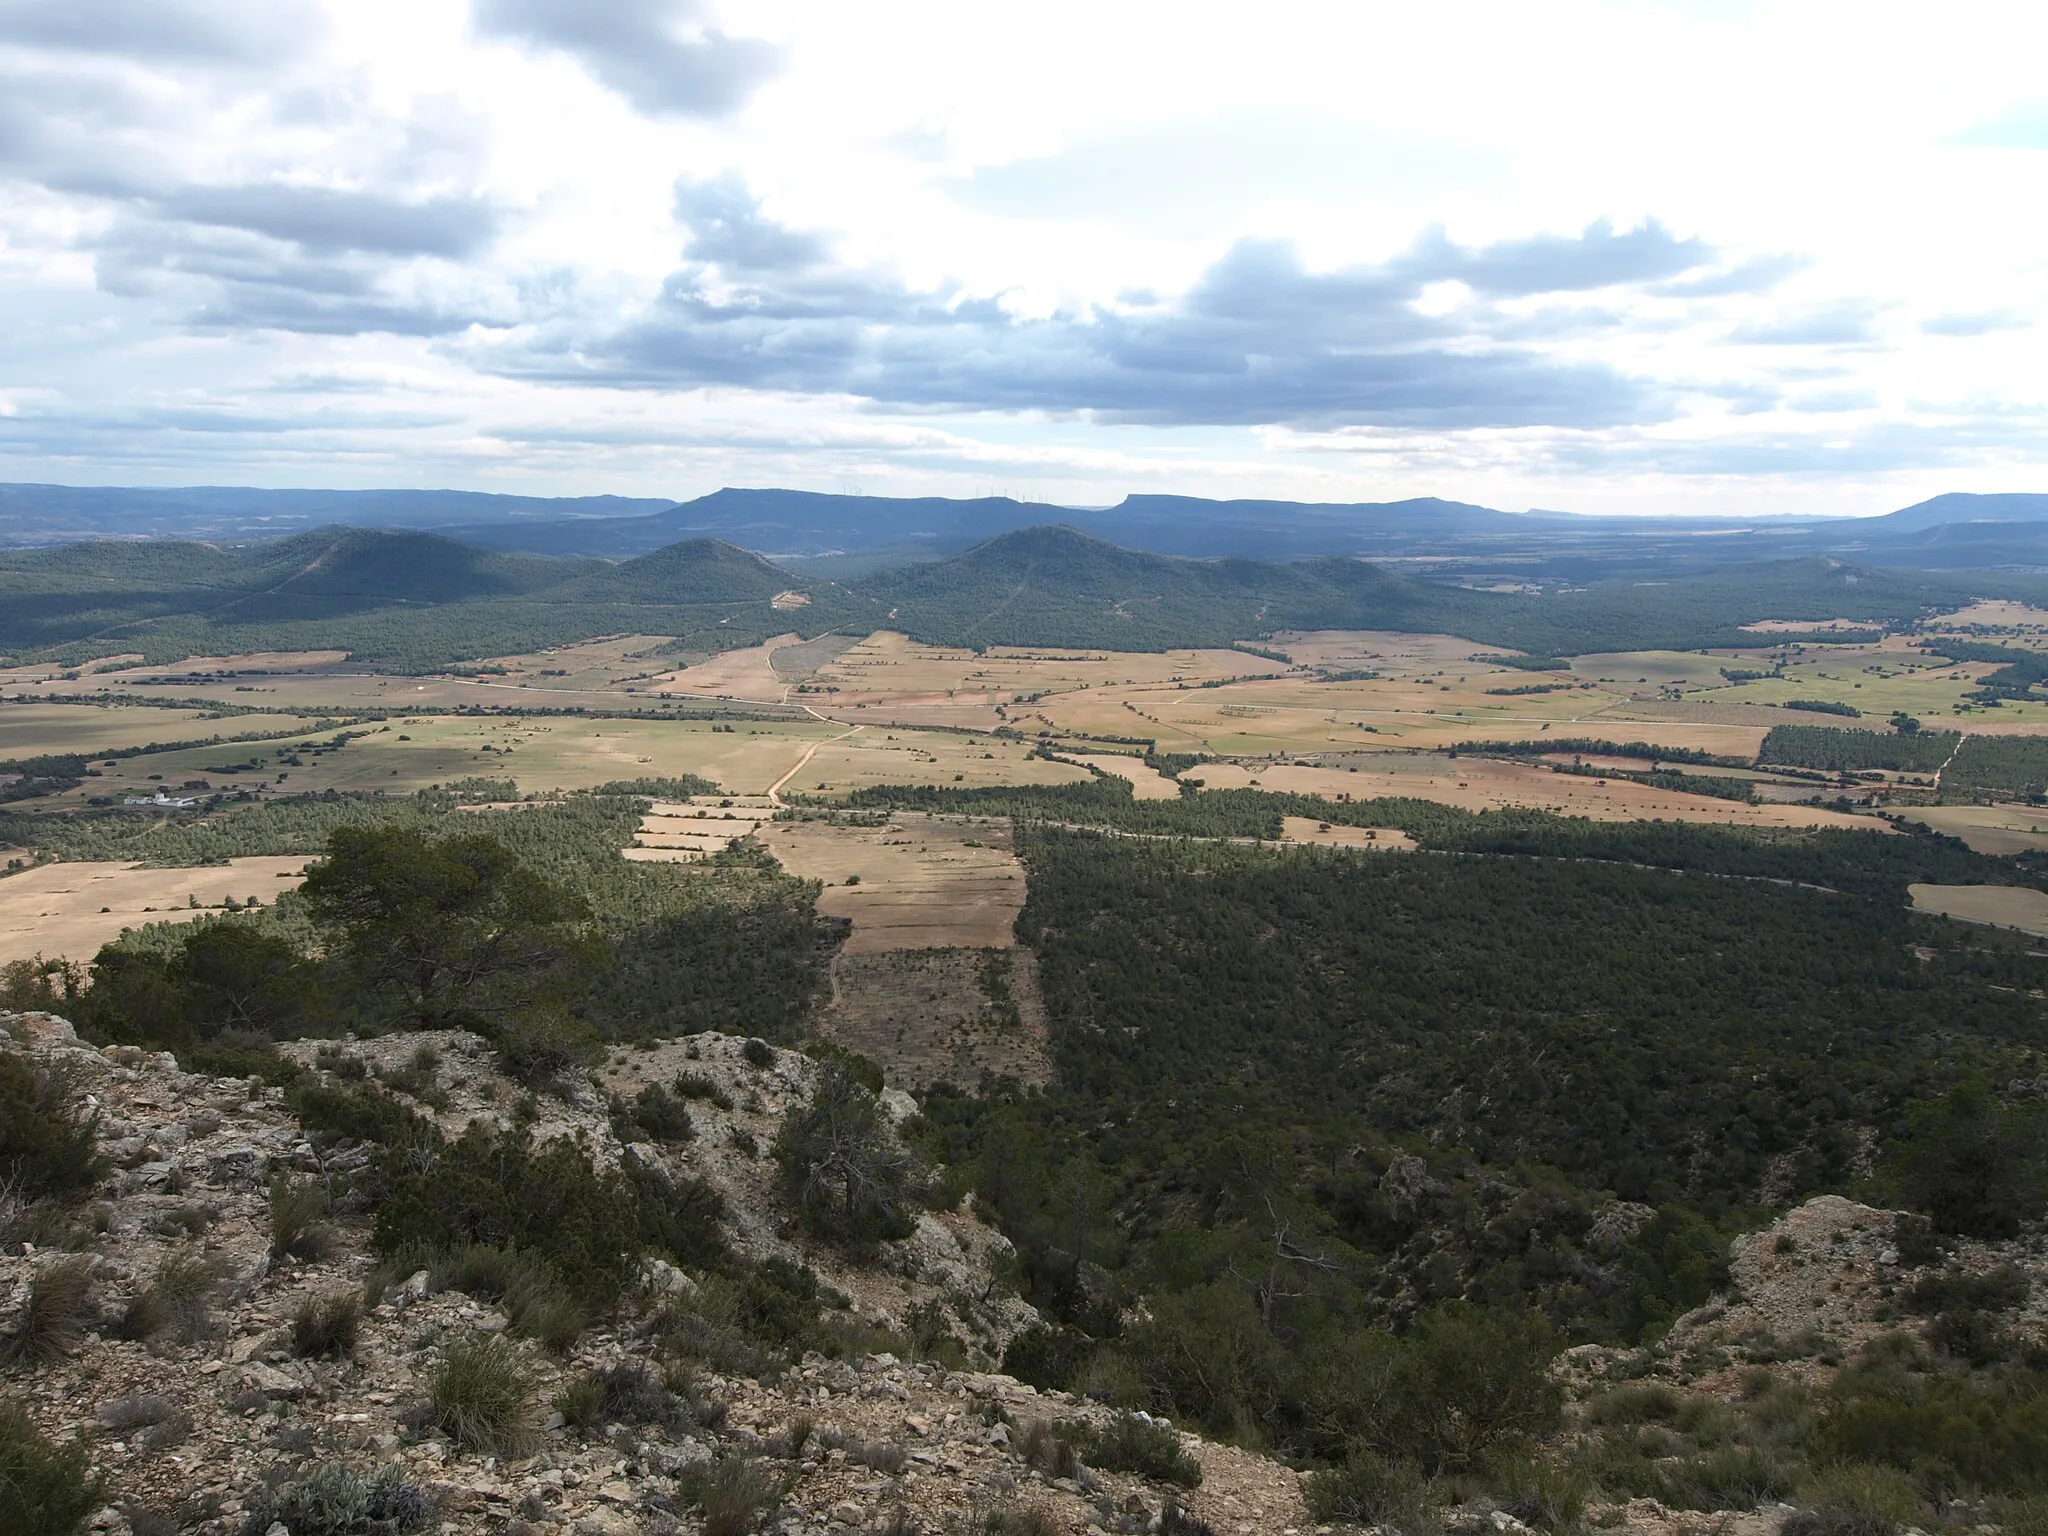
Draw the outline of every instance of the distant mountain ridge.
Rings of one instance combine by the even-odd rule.
[[[423,529],[458,521],[493,527],[521,519],[550,521],[590,517],[642,517],[674,505],[672,499],[601,496],[558,498],[453,490],[277,490],[242,487],[113,487],[0,482],[0,545],[23,546],[102,538],[163,537],[237,539],[274,536],[330,525]]]
[[[0,485],[0,546],[29,547],[90,538],[151,536],[246,542],[337,524],[428,532],[502,552],[628,561],[692,539],[716,539],[796,564],[830,556],[860,555],[867,565],[944,557],[1021,528],[1060,523],[1124,548],[1196,558],[1306,559],[1331,556],[1536,563],[1552,578],[1655,577],[1727,563],[1830,553],[1870,565],[1965,569],[2030,568],[2048,565],[2048,494],[1947,494],[1880,516],[1844,519],[1589,516],[1555,511],[1510,512],[1431,496],[1383,502],[1330,503],[1138,493],[1107,507],[1063,507],[1006,498],[882,497],[774,488],[727,488],[687,501],[605,496],[550,498],[439,490],[315,491],[204,487],[170,489]]]
[[[688,539],[626,562],[493,551],[425,532],[334,528],[236,546],[170,541],[104,541],[0,554],[0,653],[68,661],[134,651],[153,661],[248,651],[342,649],[364,663],[412,672],[616,633],[671,635],[677,652],[710,653],[793,630],[805,636],[899,629],[922,641],[953,645],[1075,645],[1137,651],[1232,644],[1289,629],[1383,629],[1448,633],[1540,654],[1754,644],[1738,626],[1759,620],[1845,617],[1897,622],[1989,595],[2048,602],[2048,581],[2026,576],[1949,576],[1855,565],[1822,554],[1720,566],[1670,580],[1613,579],[1527,590],[1492,590],[1400,573],[1376,562],[1333,555],[1309,560],[1194,559],[1123,548],[1074,527],[1042,525],[1002,533],[953,556],[881,567],[841,581],[804,576],[721,539]],[[802,594],[802,604],[774,605],[785,590]]]

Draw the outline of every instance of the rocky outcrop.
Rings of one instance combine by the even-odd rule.
[[[367,1163],[370,1149],[309,1139],[273,1086],[183,1072],[170,1055],[82,1044],[59,1018],[0,1014],[1,1043],[63,1073],[78,1106],[94,1114],[114,1172],[67,1224],[0,1232],[0,1331],[13,1326],[38,1275],[76,1261],[90,1270],[88,1312],[67,1349],[44,1362],[0,1367],[0,1396],[23,1404],[46,1436],[86,1438],[111,1494],[93,1528],[113,1536],[187,1530],[210,1536],[280,1536],[275,1495],[326,1468],[389,1476],[430,1514],[424,1529],[529,1536],[625,1536],[698,1530],[690,1478],[712,1461],[756,1465],[775,1491],[765,1527],[798,1536],[983,1527],[990,1513],[1021,1512],[1049,1532],[1156,1530],[1169,1503],[1231,1536],[1307,1529],[1296,1473],[1258,1455],[1183,1437],[1205,1475],[1195,1491],[1025,1456],[1031,1424],[1105,1425],[1108,1409],[992,1373],[876,1354],[837,1360],[814,1354],[763,1380],[705,1370],[688,1386],[694,1408],[662,1423],[593,1421],[578,1429],[547,1407],[570,1382],[650,1358],[649,1329],[663,1302],[708,1280],[651,1260],[630,1303],[559,1356],[515,1340],[534,1407],[534,1442],[515,1456],[472,1453],[420,1415],[419,1406],[448,1339],[507,1333],[503,1311],[455,1290],[435,1292],[424,1272],[375,1286],[349,1349],[304,1359],[292,1336],[302,1303],[362,1293],[374,1270],[366,1214],[336,1216],[331,1243],[273,1261],[267,1191],[274,1175],[335,1180]],[[808,1094],[817,1066],[793,1051],[750,1062],[741,1041],[710,1035],[619,1053],[564,1094],[534,1097],[496,1072],[482,1040],[447,1032],[287,1046],[300,1064],[344,1082],[376,1074],[453,1134],[473,1119],[533,1119],[535,1135],[580,1137],[595,1159],[644,1158],[709,1181],[729,1202],[729,1239],[749,1257],[803,1260],[866,1321],[900,1328],[916,1309],[940,1303],[968,1357],[993,1365],[1005,1339],[1036,1316],[993,1278],[1003,1239],[965,1210],[926,1215],[916,1233],[861,1264],[803,1242],[774,1200],[767,1151],[780,1117]],[[689,1105],[696,1135],[678,1144],[618,1140],[607,1116],[608,1097],[682,1072],[708,1085]],[[180,1266],[204,1277],[150,1330],[131,1326],[135,1310]]]

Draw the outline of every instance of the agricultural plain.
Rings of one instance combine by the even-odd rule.
[[[229,900],[243,907],[253,898],[265,906],[301,883],[306,860],[303,856],[238,858],[216,866],[160,868],[112,862],[61,862],[37,865],[0,879],[0,964],[37,958],[85,961],[127,929],[148,924],[186,922],[223,909]]]

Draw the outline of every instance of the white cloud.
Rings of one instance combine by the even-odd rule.
[[[156,0],[86,26],[64,0],[0,0],[0,478],[473,484],[495,488],[688,494],[728,482],[965,492],[988,484],[1103,501],[1134,485],[1216,494],[1442,495],[1509,505],[1873,509],[1928,488],[2024,488],[2042,475],[2044,386],[2032,330],[2048,306],[2037,201],[2040,13],[2016,2],[1951,5],[1937,26],[1891,0],[1707,6],[1590,0],[1427,7],[1278,0],[1251,13],[1221,5],[658,0]]]

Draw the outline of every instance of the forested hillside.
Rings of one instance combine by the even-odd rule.
[[[1002,535],[948,560],[901,566],[843,582],[808,579],[717,539],[692,539],[625,562],[504,554],[425,534],[329,528],[262,544],[226,548],[190,543],[96,543],[0,554],[0,652],[70,661],[126,650],[156,661],[253,650],[342,648],[366,664],[415,670],[621,632],[673,635],[683,649],[721,650],[786,632],[863,634],[888,626],[933,643],[1091,646],[1135,651],[1229,644],[1286,629],[1352,628],[1447,632],[1544,656],[1615,650],[1759,644],[1738,626],[1763,619],[1841,616],[1894,625],[1980,594],[2029,595],[2039,584],[2027,578],[1939,576],[1860,570],[1826,559],[1788,560],[1662,582],[1608,581],[1535,593],[1485,591],[1399,575],[1365,561],[1329,558],[1293,563],[1180,559],[1122,549],[1070,529],[1037,527]],[[777,610],[771,600],[786,590],[809,600]]]
[[[1141,1380],[1155,1407],[1310,1453],[1330,1453],[1366,1408],[1348,1366],[1360,1330],[1462,1301],[1542,1317],[1563,1339],[1636,1340],[1719,1286],[1726,1235],[1807,1194],[1865,1190],[1929,1209],[1911,1170],[1940,1155],[1915,1135],[1952,1084],[2032,1079],[2048,1037],[2038,998],[2048,961],[1909,913],[1902,898],[1916,858],[1953,875],[2000,866],[1940,839],[1849,834],[1779,841],[1721,829],[1685,828],[1657,869],[1638,861],[1674,828],[1587,829],[1531,816],[1513,854],[1347,854],[1115,836],[1046,825],[1020,839],[1032,881],[1019,932],[1038,951],[1060,1078],[1041,1094],[941,1095],[927,1110],[948,1157],[976,1160],[984,1200],[1023,1248],[1031,1298],[1061,1326],[1019,1343],[1012,1364],[1047,1379]],[[2017,1141],[1975,1195],[1935,1196],[1934,1218],[1968,1230],[2044,1186],[2042,1161]],[[1487,818],[1445,819],[1426,846],[1480,845]],[[2033,1136],[2023,1104],[1986,1121],[1985,1136]],[[1143,1294],[1142,1319],[1119,1309]]]

